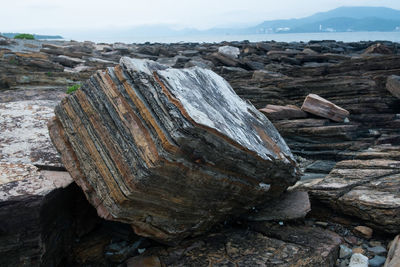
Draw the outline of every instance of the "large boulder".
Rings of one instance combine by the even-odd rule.
[[[168,68],[153,61],[133,59],[124,57],[118,66],[95,74],[77,92],[65,99],[55,108],[56,117],[49,125],[51,139],[61,154],[64,165],[102,217],[131,224],[138,234],[165,242],[178,241],[186,237],[203,233],[215,224],[233,215],[237,216],[256,206],[278,197],[288,186],[297,182],[299,174],[293,156],[274,126],[255,107],[239,98],[225,80],[212,71],[196,67],[184,70]]]

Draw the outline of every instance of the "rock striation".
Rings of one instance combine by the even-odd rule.
[[[170,68],[149,60],[140,60],[123,57],[119,65],[104,72],[98,72],[74,94],[65,99],[55,109],[56,118],[49,125],[51,139],[61,154],[64,165],[102,217],[131,224],[137,234],[150,237],[165,242],[178,241],[188,236],[202,233],[215,224],[233,215],[237,216],[258,205],[278,196],[288,187],[298,180],[299,175],[294,158],[272,123],[253,106],[239,98],[227,82],[212,71],[196,67],[181,70]]]

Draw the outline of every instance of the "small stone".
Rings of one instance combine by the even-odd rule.
[[[373,247],[378,246],[382,246],[382,243],[378,241],[374,240],[370,240],[372,241],[369,241],[369,246]]]
[[[317,221],[316,223],[315,221],[315,225],[322,226],[323,227],[327,227],[328,226],[328,222]]]
[[[149,267],[160,267],[162,266],[160,260],[158,256],[144,256],[140,255],[135,257],[134,257],[127,260],[125,263],[127,267],[134,267],[138,266]]]
[[[376,246],[374,247],[366,249],[370,252],[371,252],[376,255],[381,255],[386,254],[387,250],[382,246]]]
[[[341,261],[339,265],[339,267],[347,267],[349,263],[349,259],[345,259]]]
[[[348,258],[352,255],[352,250],[348,247],[344,245],[340,245],[340,251],[339,256],[341,259]]]
[[[369,266],[372,267],[378,267],[382,266],[385,262],[386,261],[386,257],[380,256],[376,256],[370,260],[369,261]]]
[[[361,245],[362,243],[362,241],[356,237],[351,235],[352,236],[348,236],[344,238],[347,243],[354,245]]]
[[[370,239],[372,237],[373,231],[371,228],[364,226],[358,226],[353,229],[353,232],[361,237],[365,238],[366,239]]]
[[[356,247],[352,249],[352,253],[355,254],[355,253],[364,254],[365,252],[365,250],[361,247]]]
[[[365,256],[361,254],[357,253],[356,253],[354,254],[353,254],[350,260],[349,267],[368,267],[368,257]]]

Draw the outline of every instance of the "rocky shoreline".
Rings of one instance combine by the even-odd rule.
[[[385,41],[348,43],[327,40],[302,43],[258,42],[152,44],[97,44],[90,42],[15,41],[1,38],[0,43],[0,202],[0,220],[6,222],[0,225],[0,265],[9,266],[27,265],[40,266],[232,266],[346,266],[357,259],[373,266],[395,266],[399,253],[389,253],[389,244],[400,232],[400,107],[398,77],[400,73],[400,44]],[[263,221],[250,220],[248,216],[236,218],[217,225],[206,235],[188,239],[176,246],[169,247],[136,235],[128,225],[100,219],[79,188],[72,182],[48,136],[46,124],[60,100],[66,96],[67,87],[84,82],[97,70],[115,66],[123,56],[134,58],[149,59],[174,68],[185,68],[196,66],[212,70],[226,79],[239,96],[250,101],[258,110],[270,105],[265,112],[287,143],[303,172],[301,181],[288,190],[292,192],[309,192],[312,210],[296,216],[276,217]],[[308,94],[316,94],[350,113],[342,120],[334,120],[304,112],[288,112],[287,105],[299,110]],[[302,198],[288,203],[289,208],[294,203],[306,204]],[[398,240],[393,242],[391,251],[395,251]]]

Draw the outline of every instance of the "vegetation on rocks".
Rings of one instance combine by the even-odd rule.
[[[77,90],[81,87],[81,84],[77,84],[73,85],[69,87],[68,88],[66,92],[67,94],[71,94]]]
[[[19,34],[15,36],[14,35],[14,39],[26,39],[33,40],[35,39],[34,35],[30,34]]]

